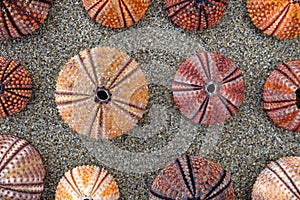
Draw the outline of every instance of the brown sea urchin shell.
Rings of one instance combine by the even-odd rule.
[[[252,199],[255,200],[300,200],[300,157],[283,157],[276,161],[272,162],[266,166],[266,168],[261,172],[254,185],[252,193]]]
[[[98,47],[93,49],[80,52],[78,55],[69,60],[67,64],[63,66],[61,71],[58,77],[55,96],[55,100],[61,115],[64,120],[77,132],[90,137],[99,139],[104,138],[113,138],[125,133],[134,127],[134,126],[143,115],[148,101],[148,90],[146,78],[136,61],[129,57],[125,52],[115,49],[107,47]]]
[[[289,61],[278,66],[271,73],[265,82],[263,94],[264,108],[269,116],[273,122],[282,127],[286,129],[295,131],[300,132],[300,60],[296,60],[294,61]]]
[[[208,124],[223,122],[238,111],[238,108],[241,104],[244,97],[244,83],[240,69],[229,59],[217,53],[200,52],[182,63],[176,72],[172,86],[174,100],[179,109],[182,114],[195,123]]]
[[[116,182],[112,176],[104,169],[96,166],[80,166],[68,171],[60,181],[57,187],[56,193],[55,200],[118,200],[120,195],[119,194],[119,190]]]
[[[0,199],[7,200],[39,200],[44,188],[43,184],[43,180],[45,175],[45,171],[44,166],[38,151],[25,140],[13,136],[1,134],[0,137]]]
[[[174,200],[192,200],[196,199],[233,200],[234,198],[234,189],[231,181],[230,174],[225,170],[221,168],[218,164],[204,158],[197,156],[187,156],[185,155],[180,157],[174,161],[168,164],[157,176],[153,181],[151,189],[149,193],[149,200],[161,200],[165,199]]]
[[[248,0],[247,5],[248,11],[253,22],[256,27],[261,30],[266,34],[278,37],[279,38],[291,38],[300,36],[300,0]]]
[[[142,18],[149,6],[150,0],[82,0],[85,8],[91,18],[95,20],[102,25],[107,27],[114,28],[124,28],[128,27],[132,25]]]
[[[213,0],[164,0],[164,7],[166,11],[169,18],[178,26],[185,29],[190,30],[202,31],[203,30],[211,27],[218,23],[218,22],[223,15],[230,0],[217,0],[219,1]]]
[[[46,18],[50,7],[51,0],[1,0],[0,3],[0,38],[1,40],[20,37],[31,33],[40,27]]]
[[[32,93],[32,80],[29,73],[21,64],[14,60],[4,57],[0,57],[0,117],[6,117],[13,114],[20,112],[28,103]]]

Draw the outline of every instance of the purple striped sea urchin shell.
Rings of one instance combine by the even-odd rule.
[[[39,200],[43,190],[43,180],[45,175],[45,171],[44,166],[42,160],[38,151],[25,140],[9,135],[0,135],[0,199],[7,200]]]
[[[218,164],[204,158],[197,156],[187,156],[185,155],[180,157],[174,161],[168,164],[157,176],[153,181],[151,189],[149,193],[149,200],[198,200],[202,199],[211,200],[234,200],[234,190],[230,176],[230,174],[225,170],[221,168]]]
[[[183,62],[179,67],[173,81],[172,87],[174,99],[182,114],[195,123],[208,124],[212,124],[222,122],[235,114],[242,102],[244,97],[244,83],[240,69],[229,59],[217,53],[201,52]]]

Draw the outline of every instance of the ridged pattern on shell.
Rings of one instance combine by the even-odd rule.
[[[55,99],[59,110],[62,117],[69,126],[79,133],[90,137],[99,139],[104,138],[111,138],[116,137],[132,129],[138,121],[143,116],[148,100],[148,90],[146,78],[136,61],[129,57],[126,53],[116,49],[105,47],[99,47],[90,50],[88,49],[79,53],[80,54],[69,60],[67,64],[63,66],[57,80]],[[97,88],[104,88],[111,94],[110,99],[105,103],[98,102],[95,97]]]
[[[185,29],[190,30],[202,31],[203,30],[211,27],[218,23],[218,22],[223,15],[230,0],[172,0],[164,0],[164,8],[166,11],[169,18],[178,26]]]
[[[248,11],[253,22],[256,27],[261,30],[266,34],[278,37],[279,38],[291,38],[300,36],[300,0],[248,0],[247,5]]]
[[[105,169],[94,166],[79,166],[65,173],[64,177],[60,181],[57,187],[56,193],[55,200],[83,200],[87,199],[96,200],[115,200],[119,199],[119,190],[117,184],[114,179]]]
[[[0,5],[1,9],[0,10],[0,38],[1,40],[20,37],[29,34],[39,28],[46,18],[50,7],[51,0],[1,0]]]
[[[182,63],[176,72],[172,86],[174,100],[179,109],[182,114],[195,123],[208,124],[223,122],[238,111],[238,108],[241,104],[244,97],[244,83],[240,69],[229,59],[217,53],[212,53],[200,52]],[[213,93],[209,92],[209,87],[213,85],[214,89]]]
[[[295,131],[300,132],[300,92],[297,96],[296,92],[300,87],[300,60],[296,60],[294,61],[289,61],[278,66],[273,70],[265,82],[263,94],[264,108],[271,120],[281,127],[286,129]],[[299,104],[299,108],[298,109],[297,104]]]
[[[276,161],[270,163],[266,167],[260,174],[257,179],[254,185],[252,193],[252,199],[255,200],[300,200],[300,157],[283,157]]]
[[[6,117],[13,114],[20,112],[28,103],[32,93],[32,80],[27,70],[18,62],[14,60],[4,57],[0,57],[0,117]]]
[[[102,25],[107,27],[114,28],[124,28],[128,27],[132,25],[141,19],[146,12],[150,3],[150,0],[83,0],[83,4],[90,17],[95,20]]]
[[[39,200],[43,190],[43,180],[45,175],[45,171],[44,166],[38,151],[25,140],[13,136],[0,134],[0,199],[7,200]]]
[[[185,155],[180,157],[166,166],[157,176],[153,181],[151,189],[149,193],[149,200],[178,200],[176,199],[184,200],[201,199],[226,200],[230,200],[234,199],[234,190],[230,175],[227,171],[221,168],[218,164],[204,158],[197,156],[187,156]]]

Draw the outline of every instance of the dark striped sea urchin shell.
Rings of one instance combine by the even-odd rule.
[[[182,114],[195,123],[208,124],[212,124],[222,122],[235,114],[242,102],[244,97],[244,83],[240,69],[228,58],[216,53],[201,52],[188,59],[181,64],[176,72],[172,86],[174,100],[179,109]]]
[[[298,132],[300,131],[300,60],[293,61],[289,61],[278,66],[271,73],[265,82],[263,94],[264,108],[272,121],[281,127]]]
[[[146,12],[150,3],[150,0],[82,0],[85,8],[91,18],[95,20],[102,25],[107,27],[114,28],[124,28],[128,27],[132,25],[141,19]]]
[[[300,200],[300,157],[283,157],[276,161],[270,163],[266,167],[260,174],[257,179],[253,187],[252,196],[253,200]]]
[[[69,60],[67,64],[63,66],[58,78],[56,87],[55,100],[61,115],[67,124],[77,132],[92,138],[100,139],[117,137],[133,128],[138,121],[143,116],[148,100],[148,90],[146,77],[134,59],[130,58],[125,52],[115,49],[107,47],[98,47],[93,49],[88,49],[81,52],[76,56]]]
[[[25,140],[13,136],[0,134],[0,200],[39,200],[44,188],[43,182],[45,175],[45,171],[43,163],[39,153],[36,149]]]
[[[247,5],[248,11],[253,22],[256,27],[261,30],[266,34],[278,37],[279,38],[291,38],[300,36],[300,0],[248,0]]]
[[[149,200],[205,200],[234,200],[234,190],[230,175],[227,171],[221,168],[220,165],[209,160],[198,156],[188,156],[184,155],[167,165],[157,176],[154,180],[149,194]]]
[[[230,0],[164,0],[164,7],[166,11],[169,18],[178,26],[185,29],[190,30],[202,31],[203,30],[211,27],[218,23],[218,22],[223,15]]]
[[[1,40],[13,38],[17,38],[31,33],[40,27],[46,18],[50,7],[51,0],[1,0],[0,3],[1,8],[0,11],[1,12],[0,17],[0,38]]]
[[[0,117],[6,117],[13,114],[20,112],[28,103],[32,93],[32,80],[28,72],[21,64],[14,60],[4,57],[0,57],[0,113]]]

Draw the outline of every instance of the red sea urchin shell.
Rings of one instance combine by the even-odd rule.
[[[172,87],[174,99],[182,114],[195,123],[208,124],[223,122],[238,111],[238,108],[241,104],[244,97],[244,83],[240,69],[229,59],[217,53],[201,52],[183,62],[178,69],[173,82]]]
[[[96,166],[79,166],[65,173],[64,177],[60,181],[57,187],[55,198],[55,200],[118,200],[120,195],[119,194],[119,190],[117,184],[114,179],[106,170],[102,168],[102,169]]]
[[[254,185],[252,193],[252,199],[255,200],[300,200],[300,157],[283,157],[276,161],[272,162],[266,166],[266,168],[261,172]]]
[[[55,96],[55,100],[61,115],[64,120],[69,124],[71,128],[80,133],[96,139],[117,137],[133,128],[134,126],[143,115],[148,101],[148,90],[146,78],[136,61],[129,57],[125,52],[115,49],[107,47],[98,47],[91,50],[87,49],[71,59],[68,62],[62,69],[58,77]]]
[[[230,0],[172,0],[164,0],[164,7],[166,11],[169,18],[178,26],[185,29],[190,30],[202,31],[203,30],[211,27],[218,23],[219,19],[223,16],[227,6]]]
[[[40,27],[46,18],[50,7],[51,0],[0,0],[0,38],[1,40],[20,37],[31,33]]]
[[[82,0],[84,6],[88,13],[91,18],[96,20],[99,23],[104,26],[112,28],[124,28],[128,27],[132,25],[142,18],[148,8],[149,4],[150,4],[150,0]]]
[[[300,59],[295,61],[289,61],[278,66],[271,73],[267,79],[264,88],[263,94],[264,108],[271,120],[281,127],[286,129],[295,131],[300,132],[300,77]]]
[[[182,156],[170,163],[161,171],[153,181],[151,189],[149,193],[149,200],[178,199],[183,200],[209,199],[234,200],[234,190],[229,173],[223,169],[217,164],[211,161],[201,157],[197,156]]]
[[[43,180],[45,175],[45,171],[42,160],[38,151],[25,140],[13,136],[7,135],[0,135],[0,199],[7,200],[39,200],[44,188],[43,184]]]
[[[266,34],[278,37],[279,38],[289,38],[296,37],[300,36],[300,0],[248,0],[247,5],[248,11],[253,22],[257,28],[261,30]]]

